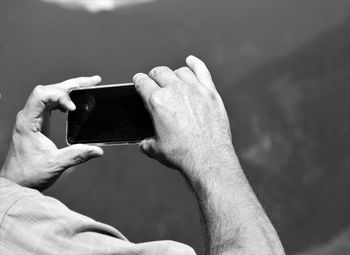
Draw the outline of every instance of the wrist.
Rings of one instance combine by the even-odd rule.
[[[24,178],[22,172],[18,169],[20,169],[20,167],[9,160],[7,159],[4,164],[0,172],[0,177],[8,180],[12,182],[22,186],[26,186],[25,183],[23,183]]]
[[[3,178],[18,184],[18,182],[14,176],[12,176],[10,170],[9,172],[5,166],[3,166],[0,172],[0,178]]]
[[[199,146],[189,152],[184,159],[183,164],[180,170],[189,178],[191,182],[197,183],[210,178],[215,178],[227,172],[241,174],[242,170],[238,159],[235,152],[233,145],[231,143],[217,146],[213,145]]]

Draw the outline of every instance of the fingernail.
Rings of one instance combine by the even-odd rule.
[[[145,76],[147,74],[142,73],[138,73],[133,76],[133,80],[136,80],[140,78]]]

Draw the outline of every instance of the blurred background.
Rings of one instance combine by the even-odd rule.
[[[248,178],[280,235],[288,254],[309,255],[350,254],[350,36],[350,0],[167,0],[42,0],[0,0],[0,119],[0,164],[5,159],[16,114],[23,106],[34,85],[55,83],[73,77],[100,74],[104,84],[130,82],[134,73],[148,71],[156,65],[165,65],[176,68],[183,66],[186,55],[193,54],[203,59],[211,69],[219,91],[224,99],[231,122],[234,144]],[[180,175],[141,154],[136,146],[105,147],[105,157],[68,171],[46,194],[57,198],[73,210],[114,226],[134,242],[163,239],[173,239],[193,246],[199,255],[203,252],[203,240],[196,201]],[[65,146],[65,114],[55,113],[52,120],[52,138],[60,148]]]

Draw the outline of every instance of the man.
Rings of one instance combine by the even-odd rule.
[[[134,76],[134,84],[152,117],[155,128],[155,136],[144,140],[140,145],[141,151],[164,164],[181,172],[191,184],[199,203],[205,224],[207,244],[207,254],[223,255],[228,254],[284,254],[283,248],[275,231],[248,183],[238,161],[232,144],[228,118],[222,101],[216,89],[209,72],[204,63],[196,57],[191,56],[186,59],[187,66],[174,71],[166,67],[155,67],[148,75],[141,73]],[[73,111],[75,107],[68,95],[68,91],[73,88],[96,85],[102,80],[99,76],[88,78],[79,78],[48,86],[37,86],[29,98],[23,110],[18,114],[10,150],[1,172],[0,192],[0,254],[7,254],[180,254],[194,254],[194,250],[183,244],[170,241],[164,241],[135,244],[128,241],[123,235],[113,228],[71,211],[58,201],[52,198],[44,196],[34,189],[43,190],[52,184],[69,167],[86,161],[92,158],[102,156],[103,152],[99,147],[84,145],[75,145],[59,150],[45,135],[48,118],[51,110]]]

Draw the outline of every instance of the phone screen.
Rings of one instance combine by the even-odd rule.
[[[137,93],[133,84],[125,85],[111,85],[82,89],[72,90],[69,95],[76,106],[76,110],[68,113],[67,126],[67,142],[70,144],[82,143],[97,144],[119,144],[136,143],[141,141],[146,138],[154,135],[154,130],[150,115],[146,109],[141,98]]]

